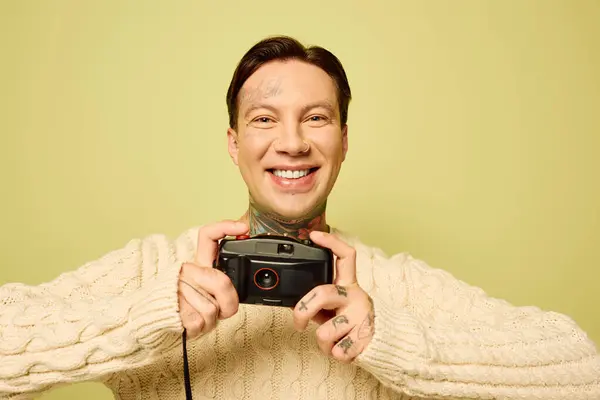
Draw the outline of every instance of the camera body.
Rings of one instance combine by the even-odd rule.
[[[333,255],[331,250],[319,246],[308,240],[298,240],[287,236],[267,235],[258,235],[253,237],[229,238],[221,240],[214,267],[222,271],[229,276],[238,294],[240,303],[291,307],[295,306],[300,299],[316,286],[333,283]]]

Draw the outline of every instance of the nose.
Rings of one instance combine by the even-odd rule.
[[[309,147],[307,142],[304,139],[300,127],[296,125],[292,125],[283,128],[274,143],[274,149],[279,153],[284,153],[295,156],[306,153]]]

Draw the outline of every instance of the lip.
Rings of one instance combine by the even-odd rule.
[[[318,166],[313,164],[301,164],[299,165],[276,165],[266,169],[269,170],[289,170],[293,171],[300,170],[304,170],[309,169],[318,168]]]

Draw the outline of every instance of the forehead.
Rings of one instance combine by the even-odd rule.
[[[272,106],[291,107],[295,106],[302,107],[308,103],[319,102],[328,102],[333,106],[337,106],[337,96],[336,89],[333,79],[319,67],[303,62],[295,60],[285,61],[278,61],[270,62],[261,67],[247,79],[240,91],[240,111],[259,103],[267,103]]]

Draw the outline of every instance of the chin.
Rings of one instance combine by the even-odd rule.
[[[299,202],[295,201],[291,202],[272,203],[270,209],[276,214],[280,217],[287,220],[295,220],[305,218],[313,213],[317,207],[317,203],[313,201],[308,202],[306,201],[301,201]]]

